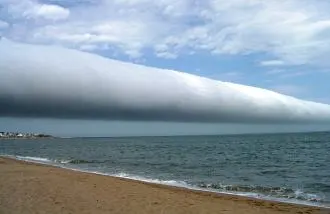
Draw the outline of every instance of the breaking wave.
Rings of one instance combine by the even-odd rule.
[[[287,187],[272,187],[268,186],[248,185],[232,185],[214,184],[210,184],[201,183],[197,184],[198,187],[208,189],[217,190],[221,192],[229,192],[234,193],[236,192],[241,193],[245,193],[253,195],[262,197],[263,196],[288,199],[293,199],[312,202],[324,202],[324,197],[321,196],[316,194],[302,192],[304,191],[299,189],[294,189]]]
[[[47,158],[38,157],[24,156],[13,156],[9,155],[6,157],[9,157],[24,161],[36,162],[39,163],[50,163],[53,161]]]
[[[62,160],[45,158],[43,157],[22,156],[16,155],[1,155],[7,157],[14,158],[19,160],[33,162],[39,163],[43,163],[56,164],[54,163],[61,164],[80,164],[105,163],[106,161],[91,160],[77,159]]]
[[[104,163],[105,161],[89,160],[77,159],[73,159],[71,160],[59,160],[55,161],[63,164],[85,164],[100,163]]]

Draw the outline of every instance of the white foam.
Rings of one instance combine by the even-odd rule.
[[[19,160],[28,161],[42,163],[51,163],[52,161],[50,159],[46,158],[39,157],[23,156],[14,156],[15,158]]]
[[[161,184],[171,186],[182,187],[189,188],[189,184],[188,184],[184,181],[170,180],[166,180],[156,179],[148,178],[140,176],[132,175],[125,173],[119,173],[115,174],[108,174],[111,176],[117,177],[124,178],[128,179],[141,181],[149,183]]]
[[[65,164],[71,163],[69,162],[72,160],[55,160],[56,163]]]

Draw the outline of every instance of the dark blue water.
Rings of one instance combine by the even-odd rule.
[[[213,136],[152,137],[106,138],[41,139],[37,140],[0,140],[0,155],[13,155],[20,159],[35,161],[72,168],[90,171],[160,183],[207,190],[232,193],[275,200],[318,205],[330,206],[330,133],[301,133],[297,134],[273,134],[251,135]]]

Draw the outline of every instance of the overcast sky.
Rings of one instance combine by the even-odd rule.
[[[177,1],[169,0],[158,1],[146,0],[78,0],[74,1],[54,0],[41,1],[25,0],[0,0],[0,34],[10,40],[23,43],[62,46],[90,52],[110,58],[155,67],[182,71],[218,80],[228,81],[272,90],[303,99],[330,104],[329,92],[330,86],[328,82],[330,78],[329,61],[326,56],[330,55],[330,2],[326,1],[297,0],[277,1],[273,0],[263,1],[235,0],[231,1],[219,0],[194,1],[188,0]],[[247,132],[293,130],[323,130],[330,129],[329,125],[318,125],[262,126],[206,124],[152,123],[107,122],[42,119],[34,119],[0,118],[0,130],[28,130],[49,132],[61,135],[104,135],[147,134],[206,133]]]

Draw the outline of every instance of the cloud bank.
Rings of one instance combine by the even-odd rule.
[[[0,42],[0,116],[13,117],[79,118],[84,119],[159,121],[256,123],[294,123],[317,122],[330,122],[330,105],[311,102],[301,100],[264,89],[214,80],[176,71],[154,68],[112,60],[93,54],[62,48],[50,46],[32,45],[16,43],[3,38]]]

